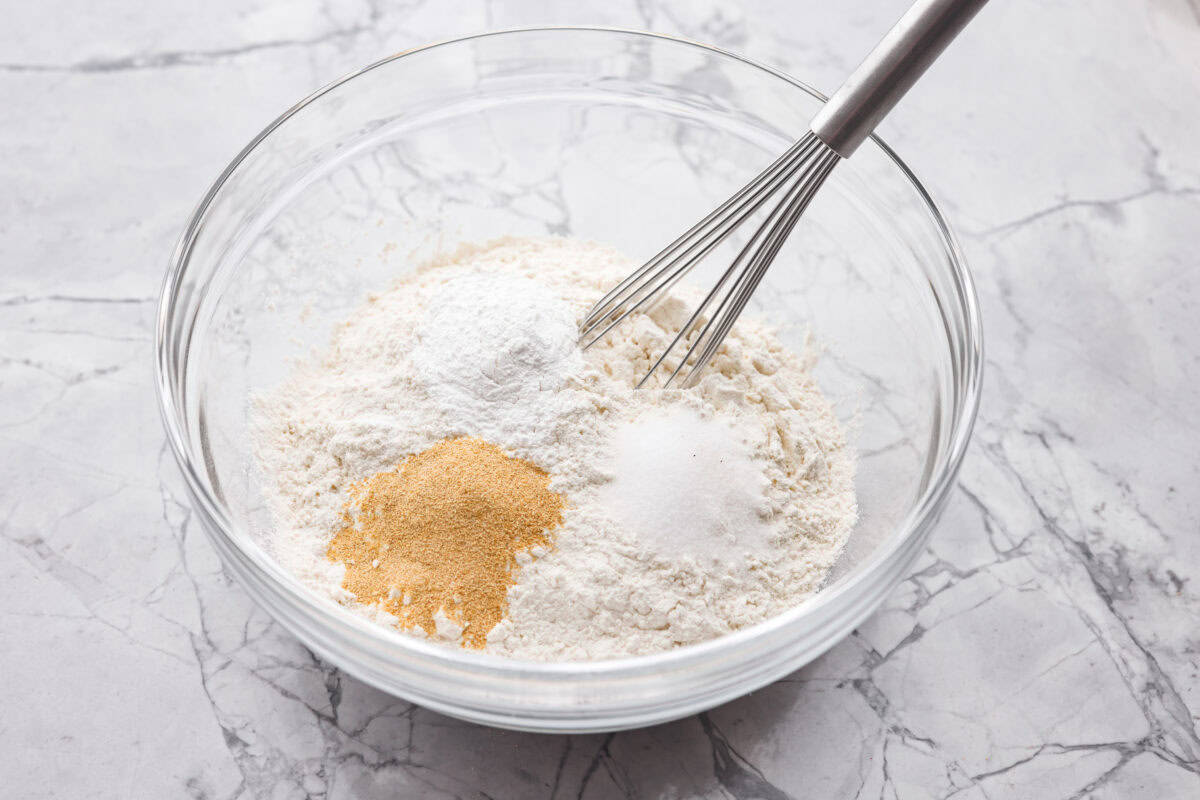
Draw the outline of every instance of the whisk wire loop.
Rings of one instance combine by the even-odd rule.
[[[752,239],[754,246],[747,267],[741,271],[735,284],[722,305],[704,327],[664,385],[669,385],[685,366],[690,364],[684,386],[692,385],[712,358],[742,312],[785,241],[839,158],[833,153],[815,163],[810,178],[795,184],[773,214],[759,228]]]
[[[602,298],[589,312],[581,324],[581,339],[586,340],[585,349],[604,336],[637,310],[650,307],[693,267],[724,241],[782,187],[807,165],[820,148],[820,142],[812,136],[812,141],[800,140],[784,156],[711,213],[707,217],[633,273]]]
[[[772,209],[638,385],[643,386],[664,363],[677,344],[688,339],[703,319],[703,325],[663,385],[668,385],[687,370],[683,384],[691,385],[719,348],[785,241],[834,167],[861,145],[880,121],[979,10],[987,0],[917,0],[812,119],[810,130],[754,179],[603,296],[580,323],[580,341],[586,350],[638,310],[648,310],[684,275],[738,229],[781,189],[785,196]],[[705,320],[706,309],[719,297],[716,310]]]
[[[580,323],[580,337],[586,350],[639,310],[649,310],[674,284],[759,211],[770,200],[783,192],[783,198],[774,206],[638,384],[639,389],[647,383],[681,341],[686,342],[699,325],[700,329],[662,386],[666,387],[686,372],[684,385],[690,385],[716,352],[786,239],[840,157],[811,131],[794,144],[767,169],[602,297]],[[715,301],[717,307],[706,319],[705,314]]]
[[[698,222],[687,231],[615,286],[596,303],[581,323],[580,327],[584,335],[611,311],[632,287],[669,257],[673,260],[680,257],[680,249],[695,239],[704,239],[703,235],[713,223],[719,223],[731,209],[740,204],[750,194],[761,188],[794,165],[806,152],[806,142],[802,139],[791,146],[762,173]]]

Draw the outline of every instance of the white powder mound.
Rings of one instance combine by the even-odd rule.
[[[460,275],[447,280],[431,297],[425,319],[414,331],[415,347],[411,356],[415,378],[427,388],[430,398],[449,415],[471,427],[462,433],[490,438],[509,438],[519,432],[549,431],[564,410],[551,399],[573,373],[581,371],[583,355],[576,344],[577,326],[573,308],[535,280],[499,272]]]
[[[385,612],[362,605],[340,586],[344,568],[328,561],[324,551],[340,524],[349,486],[449,436],[482,437],[547,471],[568,505],[550,552],[522,555],[506,618],[488,635],[488,652],[534,660],[597,659],[650,653],[701,641],[762,621],[794,605],[819,587],[854,525],[853,461],[839,423],[810,375],[812,356],[787,351],[771,329],[747,317],[735,326],[697,386],[690,389],[633,388],[690,313],[690,304],[674,298],[625,323],[583,354],[575,345],[575,325],[598,296],[635,266],[627,258],[608,248],[570,239],[506,239],[462,249],[421,269],[370,300],[337,330],[323,358],[298,365],[286,383],[255,397],[252,430],[264,495],[277,521],[268,543],[276,558],[310,588],[384,624],[396,622]],[[437,639],[459,645],[459,626],[442,619]]]

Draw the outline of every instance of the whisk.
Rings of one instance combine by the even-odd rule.
[[[702,320],[701,328],[663,385],[667,386],[683,373],[682,385],[691,385],[712,358],[796,224],[835,166],[844,158],[848,158],[987,0],[917,0],[813,118],[809,131],[758,176],[603,296],[580,323],[580,340],[586,350],[638,310],[647,310],[665,295],[676,282],[781,191],[783,195],[637,386],[643,386],[681,341],[685,342]],[[705,311],[716,302],[715,310],[705,319]]]

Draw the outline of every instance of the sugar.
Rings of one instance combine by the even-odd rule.
[[[665,558],[691,557],[705,563],[736,565],[748,554],[762,553],[768,546],[772,532],[765,493],[768,484],[760,465],[754,462],[747,432],[730,419],[706,418],[687,407],[644,413],[615,432],[610,469],[615,478],[600,490],[600,504],[618,524],[634,532],[644,546]]]

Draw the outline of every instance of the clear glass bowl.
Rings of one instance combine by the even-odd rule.
[[[157,334],[158,381],[163,418],[199,518],[227,567],[257,601],[318,655],[372,685],[440,712],[491,725],[540,731],[594,731],[648,725],[713,707],[785,675],[824,652],[867,616],[906,573],[930,533],[965,450],[978,401],[981,364],[980,320],[970,275],[942,217],[916,179],[881,141],[871,140],[836,170],[756,293],[754,312],[778,320],[798,347],[808,331],[826,348],[816,375],[849,427],[860,457],[857,485],[861,519],[827,587],[788,613],[719,640],[651,656],[596,662],[539,663],[510,660],[434,645],[375,625],[307,591],[269,556],[262,533],[270,523],[259,499],[246,430],[248,394],[283,379],[291,359],[327,342],[331,326],[410,265],[455,242],[503,235],[562,234],[608,242],[636,258],[647,257],[753,176],[802,132],[824,98],[792,78],[717,49],[646,33],[599,29],[541,29],[497,33],[443,43],[390,57],[315,93],[272,123],[225,170],[196,210],[173,256],[161,298]]]

